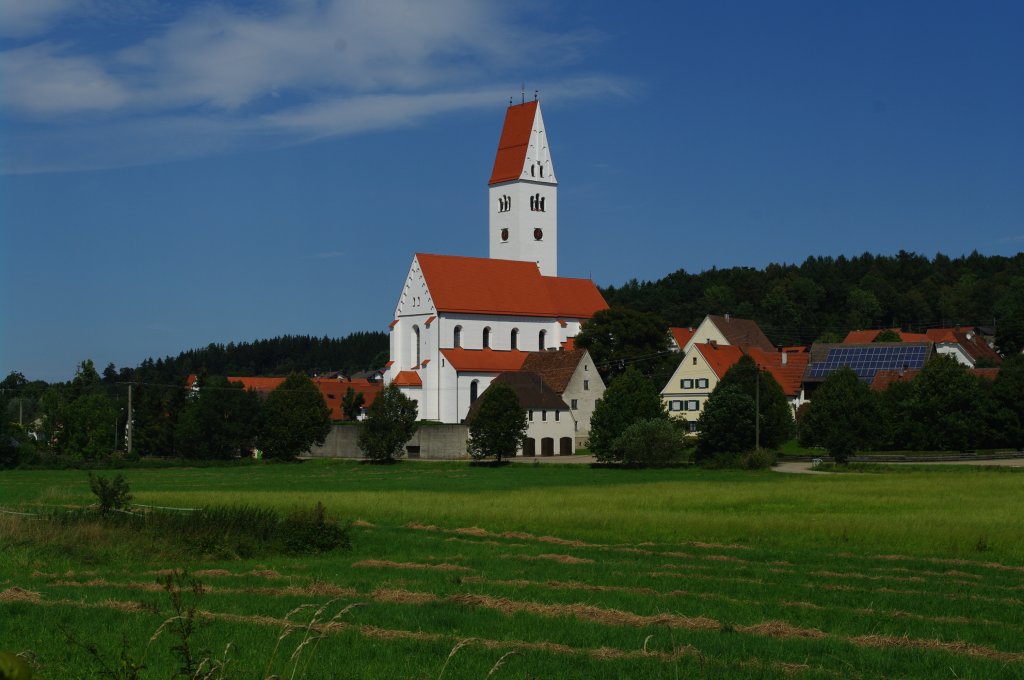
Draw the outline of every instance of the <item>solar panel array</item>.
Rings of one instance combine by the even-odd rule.
[[[869,347],[832,347],[823,361],[812,363],[808,368],[808,378],[824,378],[843,367],[848,366],[855,372],[860,380],[870,383],[878,370],[921,369],[927,357],[928,346],[924,345],[886,345]]]

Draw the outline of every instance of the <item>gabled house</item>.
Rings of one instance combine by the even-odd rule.
[[[590,422],[598,399],[602,397],[605,390],[605,385],[587,350],[575,349],[562,351],[533,352],[529,353],[522,365],[522,370],[535,373],[541,376],[544,382],[569,405],[570,415],[574,422],[575,446],[585,446],[589,438]]]
[[[933,343],[927,341],[894,343],[881,342],[832,344],[828,343],[816,343],[811,346],[808,363],[803,378],[804,399],[808,401],[813,400],[813,395],[819,385],[832,373],[845,367],[852,369],[860,380],[870,385],[880,371],[908,371],[921,369],[934,352]]]
[[[683,351],[687,344],[693,336],[695,332],[696,328],[669,327],[670,343],[670,350],[678,352]]]
[[[709,344],[713,342],[719,345],[754,347],[770,352],[775,350],[774,346],[760,328],[757,323],[752,320],[735,318],[728,314],[723,315],[707,315],[683,344],[682,351],[687,352],[693,344]]]
[[[505,384],[515,392],[521,408],[526,412],[528,427],[526,440],[518,455],[530,457],[535,456],[572,455],[574,451],[575,428],[570,408],[539,374],[529,371],[503,372],[495,377],[491,384]],[[477,400],[468,410],[468,418],[472,418],[479,409],[482,400]]]
[[[967,328],[955,327],[929,329],[924,333],[913,333],[895,329],[876,329],[852,331],[844,339],[843,344],[860,344],[873,343],[881,332],[888,331],[897,334],[903,343],[929,342],[934,344],[934,353],[951,355],[960,363],[970,368],[976,367],[979,361],[996,366],[1003,360],[987,341],[977,328]]]

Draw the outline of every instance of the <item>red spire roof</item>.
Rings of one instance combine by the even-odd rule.
[[[489,185],[518,179],[523,171],[538,104],[537,100],[511,106],[507,110]]]
[[[534,262],[423,254],[416,254],[417,259],[437,311],[500,315],[590,318],[598,311],[607,309],[608,305],[594,283],[589,280],[543,276]]]

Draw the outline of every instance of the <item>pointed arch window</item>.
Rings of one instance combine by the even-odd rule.
[[[518,350],[518,343],[519,331],[516,327],[516,329],[512,329],[510,339],[510,346],[512,350]]]
[[[460,324],[454,328],[453,335],[453,347],[458,348],[462,347],[461,335],[462,337],[462,328]]]
[[[477,380],[473,380],[470,385],[470,404],[476,401],[478,397],[479,381]]]
[[[546,211],[545,205],[546,197],[540,197],[539,201],[539,209],[542,213]]]
[[[484,327],[482,335],[482,348],[486,349],[490,347],[490,343],[491,327]]]
[[[546,330],[540,330],[538,334],[538,350],[543,352],[546,348]]]
[[[421,337],[418,325],[413,325],[413,339],[414,347],[412,353],[413,365],[418,366],[421,360]]]

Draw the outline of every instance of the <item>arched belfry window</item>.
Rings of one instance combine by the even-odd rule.
[[[531,176],[536,176],[536,171],[535,173],[536,168],[536,164],[532,164],[534,165],[531,165]]]
[[[484,327],[482,335],[482,348],[486,349],[490,347],[490,339],[491,331],[490,327]]]
[[[546,348],[546,330],[540,330],[538,336],[538,350],[543,352]]]
[[[470,403],[475,402],[478,397],[479,381],[477,380],[473,380],[470,385]]]
[[[510,346],[512,350],[518,350],[518,339],[519,333],[518,329],[513,329],[511,332],[510,342]]]
[[[461,342],[462,328],[461,326],[455,326],[453,333],[453,347],[458,348],[462,346]]]
[[[413,365],[419,365],[421,358],[420,352],[422,347],[420,347],[421,341],[420,330],[418,326],[414,324],[413,329],[413,339],[414,347],[412,353]]]
[[[546,211],[545,205],[546,197],[541,197],[540,200],[540,205],[539,209],[542,213]]]

